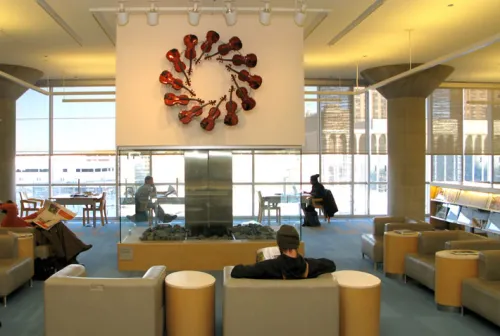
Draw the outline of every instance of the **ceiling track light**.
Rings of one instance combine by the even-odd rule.
[[[199,23],[201,14],[199,10],[198,1],[195,1],[193,4],[193,8],[189,10],[188,11],[188,20],[189,24],[193,26],[197,26]]]
[[[231,2],[227,2],[225,3],[226,7],[226,10],[224,14],[227,26],[233,26],[236,24],[237,20],[237,14],[233,7]]]
[[[265,2],[264,8],[259,12],[259,20],[262,25],[266,26],[270,25],[271,19],[271,9],[270,4],[269,2]]]
[[[129,13],[127,12],[126,11],[123,3],[121,2],[120,1],[119,10],[117,14],[117,24],[120,26],[124,26],[128,23],[129,19]]]
[[[306,14],[307,6],[304,1],[300,1],[299,4],[300,4],[300,8],[297,8],[294,19],[295,23],[300,27],[302,27],[304,24],[306,18]]]
[[[158,25],[159,21],[159,14],[154,3],[155,2],[152,2],[150,8],[150,9],[147,13],[147,21],[148,25],[153,26],[154,26]]]

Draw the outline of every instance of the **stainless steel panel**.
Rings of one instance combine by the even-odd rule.
[[[208,222],[209,187],[208,180],[208,151],[186,151],[184,155],[185,165],[185,218],[186,228],[189,229],[193,226],[203,225]]]
[[[231,227],[233,222],[233,211],[232,207],[233,199],[232,172],[232,151],[210,150],[208,158],[208,168],[210,197],[209,200],[209,217],[208,226],[211,227],[216,226]]]

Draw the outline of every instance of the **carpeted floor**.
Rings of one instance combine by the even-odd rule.
[[[395,280],[385,278],[381,272],[375,272],[382,280],[382,297],[381,336],[423,336],[438,335],[469,336],[476,335],[487,336],[500,335],[500,328],[471,313],[467,313],[465,316],[437,311],[434,302],[433,293],[415,284],[405,284]],[[326,257],[335,260],[338,269],[353,269],[373,273],[372,263],[361,258],[360,247],[360,234],[369,230],[368,220],[351,219],[353,220],[335,220],[318,228],[304,228],[303,237],[306,244],[307,257]],[[9,296],[7,308],[0,307],[0,321],[4,324],[0,331],[0,336],[43,336],[43,283],[36,281],[33,288],[24,287]],[[118,224],[110,224],[105,227],[90,228],[74,223],[69,226],[86,242],[93,244],[94,248],[80,257],[80,261],[85,264],[89,276],[110,277],[122,277],[141,276],[143,272],[118,272],[116,266],[116,245],[119,235]],[[217,335],[222,335],[221,326],[221,296],[222,291],[221,280],[221,272],[211,272],[217,279]]]

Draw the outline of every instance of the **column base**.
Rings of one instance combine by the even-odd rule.
[[[454,313],[462,313],[463,309],[463,307],[459,307],[442,305],[437,303],[436,302],[436,306],[439,311]]]
[[[404,274],[391,273],[385,272],[384,273],[385,277],[392,279],[400,280],[404,280]]]

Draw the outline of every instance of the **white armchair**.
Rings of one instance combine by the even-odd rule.
[[[164,294],[166,271],[166,266],[155,266],[150,268],[142,278],[86,278],[85,266],[79,265],[70,265],[55,274],[45,281],[44,295],[45,317],[45,336],[86,336],[90,335],[97,336],[119,335],[124,336],[163,336],[165,315],[164,308]]]

